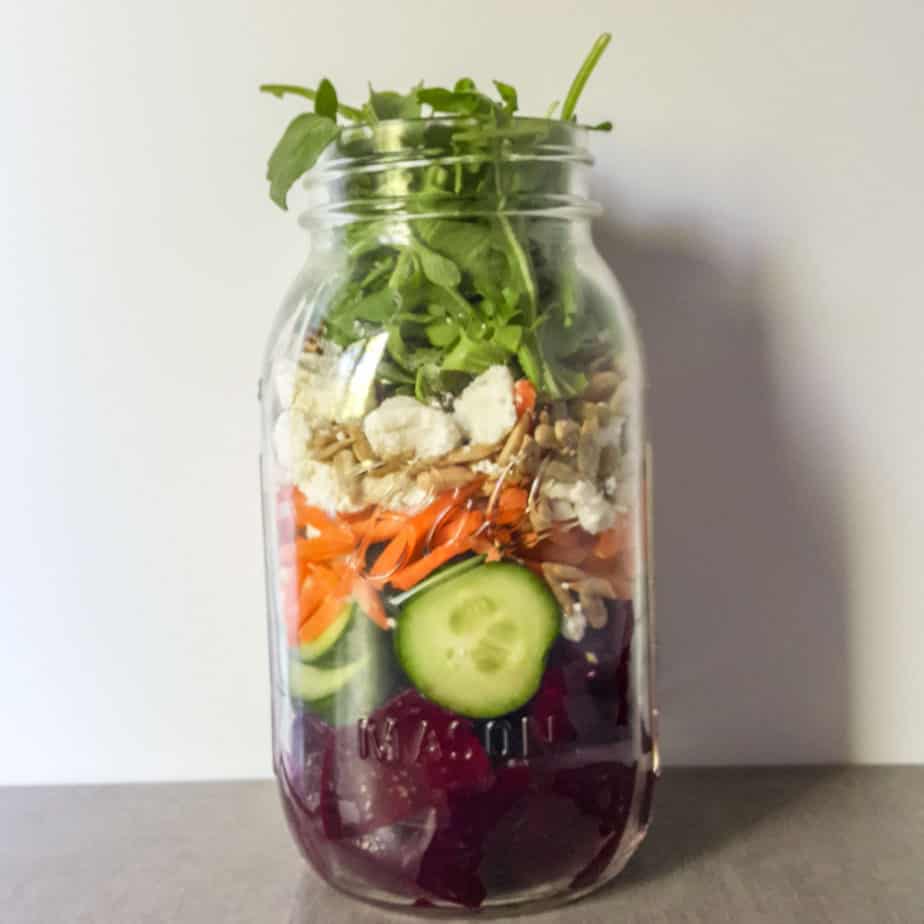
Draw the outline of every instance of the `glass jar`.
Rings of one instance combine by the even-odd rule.
[[[305,182],[312,202],[301,221],[311,232],[310,256],[273,326],[261,378],[263,426],[262,473],[273,697],[274,765],[291,831],[312,867],[329,883],[360,898],[404,910],[479,908],[504,913],[575,898],[611,880],[645,836],[657,763],[650,689],[651,638],[642,360],[635,325],[619,286],[592,243],[590,221],[600,210],[586,198],[587,132],[568,123],[520,118],[490,134],[462,119],[396,120],[344,130]]]

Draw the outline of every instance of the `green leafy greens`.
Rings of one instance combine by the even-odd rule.
[[[378,335],[386,337],[386,357],[379,363],[378,377],[392,389],[426,399],[462,388],[471,377],[498,363],[513,366],[553,399],[578,395],[587,384],[583,370],[606,345],[605,321],[595,311],[593,294],[580,285],[572,246],[559,225],[518,206],[534,197],[567,195],[570,165],[559,158],[529,156],[539,144],[568,147],[578,98],[611,37],[605,34],[596,41],[567,92],[559,121],[551,121],[557,102],[542,119],[520,117],[517,89],[495,79],[496,99],[480,91],[470,78],[460,78],[452,88],[418,84],[406,94],[369,88],[369,98],[360,108],[343,103],[326,77],[314,89],[286,84],[266,84],[260,89],[275,96],[297,95],[313,102],[313,111],[295,116],[271,154],[267,172],[272,200],[284,209],[293,183],[313,168],[328,146],[336,145],[345,157],[380,157],[379,169],[349,171],[339,180],[344,201],[365,206],[362,218],[341,228],[347,268],[325,312],[324,335],[343,346]],[[427,156],[383,162],[380,155],[425,151]],[[610,130],[606,122],[587,128]]]

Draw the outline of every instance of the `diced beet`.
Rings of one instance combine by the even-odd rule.
[[[304,806],[307,813],[313,816],[318,814],[320,810],[321,779],[324,756],[331,738],[331,730],[329,726],[311,713],[297,713],[293,720],[290,747],[288,751],[283,753],[282,759],[289,784]]]
[[[469,720],[456,716],[424,698],[414,690],[408,690],[393,699],[382,711],[382,721],[394,720],[401,741],[406,743],[412,758],[424,768],[430,787],[451,792],[458,790],[485,790],[493,784],[493,771],[491,763]]]
[[[490,895],[504,895],[559,881],[569,882],[586,860],[588,853],[599,842],[598,822],[581,813],[570,799],[551,792],[544,781],[537,787],[532,788],[501,817],[485,840],[482,878]]]
[[[455,791],[486,789],[492,783],[493,773],[489,759],[472,731],[471,722],[456,717],[426,700],[414,691],[406,691],[358,725],[337,728],[331,736],[325,755],[321,783],[321,811],[327,836],[331,838],[356,837],[401,820],[432,807],[442,816],[447,813],[447,795]]]
[[[471,908],[478,908],[487,894],[478,872],[482,857],[480,844],[460,842],[453,829],[436,833],[421,862],[417,882],[419,886],[435,897]]]
[[[546,671],[538,691],[529,706],[530,726],[541,742],[552,743],[559,741],[573,741],[577,734],[568,714],[566,703],[567,690],[563,668],[554,668]]]
[[[450,796],[450,817],[437,832],[421,863],[418,884],[436,897],[455,902],[470,908],[478,907],[484,899],[486,892],[481,873],[485,852],[485,841],[513,806],[527,794],[530,778],[529,768],[520,764],[499,767],[492,787],[485,791],[457,792]]]
[[[556,773],[553,788],[555,792],[573,800],[581,812],[599,820],[601,824],[601,833],[620,832],[628,819],[635,782],[636,766],[613,762],[606,762],[561,770]]]

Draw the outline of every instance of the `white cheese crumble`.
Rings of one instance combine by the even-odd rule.
[[[517,420],[513,394],[513,379],[508,367],[501,365],[496,365],[489,368],[470,383],[462,392],[455,402],[455,417],[463,431],[474,444],[492,444],[501,440],[513,427]]]
[[[281,359],[274,364],[273,381],[279,406],[285,409],[291,408],[295,393],[296,369],[296,363],[288,359]]]
[[[418,485],[404,473],[398,472],[377,478],[368,477],[363,480],[363,499],[368,504],[381,504],[384,509],[408,513],[415,513],[425,507],[431,498],[429,493]]]
[[[373,384],[369,369],[371,359],[375,359],[374,347],[381,346],[372,342],[353,344],[345,351],[330,341],[323,341],[321,345],[323,352],[304,354],[297,363],[289,359],[279,359],[274,365],[273,378],[278,400],[283,409],[296,408],[305,413],[313,423],[345,422],[358,420],[369,409],[373,396]]]
[[[566,519],[564,515],[569,508],[578,519],[581,528],[590,533],[598,533],[612,526],[615,518],[615,507],[608,502],[591,482],[583,480],[572,483],[567,483],[550,479],[542,484],[542,493],[551,500],[552,515],[557,519]]]
[[[305,455],[308,443],[311,437],[311,428],[307,416],[298,410],[285,410],[276,419],[273,431],[273,442],[278,462],[286,471],[290,472],[299,467]]]
[[[363,420],[363,429],[366,437],[375,453],[383,459],[409,453],[420,459],[434,458],[450,451],[461,443],[462,435],[452,416],[407,396],[396,396],[385,400]]]
[[[306,458],[299,467],[297,484],[309,505],[320,508],[333,516],[337,511],[352,512],[362,509],[367,504],[363,499],[354,500],[352,490],[354,485],[352,477],[338,470],[334,465]]]

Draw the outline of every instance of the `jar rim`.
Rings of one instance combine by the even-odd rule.
[[[514,117],[501,126],[488,126],[474,116],[448,116],[383,120],[369,124],[345,126],[301,183],[313,200],[300,219],[301,225],[340,224],[389,216],[399,218],[458,215],[463,217],[502,211],[508,214],[544,214],[564,217],[597,216],[602,210],[587,198],[585,185],[574,178],[579,169],[594,163],[587,144],[588,128],[572,122],[532,117]],[[447,170],[475,169],[484,164],[500,164],[509,175],[535,167],[553,171],[554,183],[525,192],[483,193],[467,196],[447,191],[428,201],[430,207],[421,210],[421,197],[404,190],[404,178],[437,167]],[[346,192],[353,182],[379,184],[375,193],[367,195]],[[405,207],[413,197],[416,209],[409,211]],[[396,182],[381,182],[377,177],[388,177]]]
[[[383,119],[376,122],[343,126],[336,140],[319,160],[313,175],[320,178],[328,171],[371,163],[387,163],[404,155],[415,155],[428,163],[441,162],[455,163],[454,157],[473,158],[472,154],[457,155],[449,152],[449,143],[491,139],[520,144],[523,150],[503,149],[476,155],[477,159],[510,161],[533,157],[544,157],[593,164],[593,159],[587,143],[589,131],[588,127],[569,121],[537,117],[513,116],[507,125],[486,128],[481,120],[471,116],[444,115],[425,117]],[[446,139],[434,139],[427,129],[441,127],[460,130]],[[372,141],[372,150],[351,153],[348,147],[363,141]],[[470,127],[474,131],[470,137],[466,132]]]

